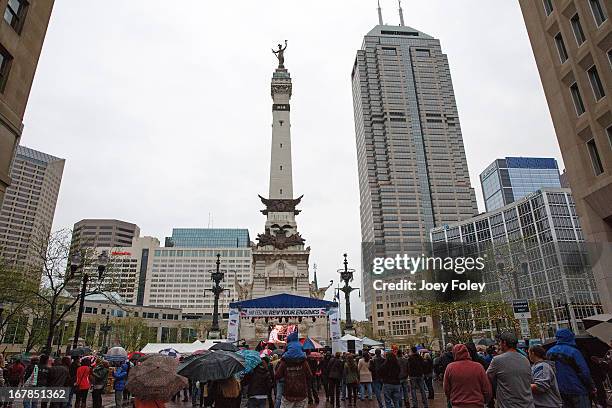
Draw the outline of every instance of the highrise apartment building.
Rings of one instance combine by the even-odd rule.
[[[514,299],[528,299],[531,305],[532,319],[539,333],[532,333],[533,338],[552,338],[559,327],[571,327],[576,333],[585,329],[581,319],[602,312],[591,265],[588,260],[583,234],[576,212],[576,207],[570,189],[544,188],[510,204],[466,220],[435,228],[431,232],[433,246],[445,253],[447,244],[455,251],[459,249],[471,252],[464,255],[479,256],[489,259],[495,256],[495,264],[485,269],[482,277],[486,283],[485,292],[506,303]],[[492,337],[496,332],[495,321],[480,310],[467,320],[474,322],[476,336]]]
[[[231,228],[174,228],[172,232],[172,236],[166,238],[166,246],[185,247],[211,248],[226,247],[243,247],[248,246],[250,242],[249,233],[247,229]]]
[[[504,206],[544,187],[562,187],[557,163],[554,158],[512,157],[507,157],[502,159],[497,159],[480,174],[480,181],[486,210],[491,211]]]
[[[375,252],[377,256],[393,256],[398,253],[420,254],[429,247],[429,232],[431,228],[474,216],[477,212],[475,194],[471,185],[447,56],[442,51],[439,40],[410,27],[383,25],[379,16],[379,23],[364,38],[362,46],[357,52],[351,75],[352,81],[360,197],[361,234],[365,252]],[[422,316],[406,316],[412,301],[404,294],[374,293],[367,259],[363,260],[362,282],[367,317],[371,319],[375,335],[400,340],[406,336],[412,336],[426,330],[418,322],[425,323]]]
[[[38,265],[42,260],[40,252],[51,230],[63,172],[65,160],[22,146],[18,146],[10,174],[12,182],[6,191],[0,212],[0,257],[3,262],[20,266],[31,265]],[[41,277],[35,276],[35,280]]]
[[[593,270],[604,308],[608,312],[612,311],[612,211],[612,101],[609,94],[612,87],[612,22],[610,18],[612,3],[608,0],[519,0],[565,165],[583,230],[587,240],[593,243],[595,265]]]
[[[0,9],[3,13],[3,17],[0,23],[0,202],[1,204],[7,187],[11,184],[10,174],[10,167],[23,130],[23,119],[29,95],[53,6],[55,0],[1,0]]]

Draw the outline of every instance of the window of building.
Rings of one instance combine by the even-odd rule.
[[[584,43],[586,39],[580,22],[579,16],[580,15],[576,14],[571,18],[571,24],[575,37],[576,41],[578,45],[579,46]]]
[[[578,116],[582,115],[585,111],[585,109],[583,101],[577,83],[575,83],[570,86],[570,90],[575,109]]]
[[[4,14],[4,20],[18,33],[20,33],[23,26],[23,22],[25,19],[28,3],[26,0],[9,0]]]
[[[563,63],[568,59],[568,55],[564,42],[563,38],[560,32],[554,37],[555,42],[558,52],[561,63]]]
[[[5,48],[0,45],[0,92],[4,92],[10,70],[11,63],[13,58],[12,57]]]
[[[590,6],[597,26],[601,26],[600,25],[607,20],[607,16],[606,12],[601,3],[601,0],[589,0]]]
[[[552,0],[543,0],[543,4],[545,12],[547,16],[551,14],[553,10],[553,7]]]
[[[596,175],[601,175],[604,171],[600,156],[597,147],[595,140],[592,139],[587,142],[587,147],[591,160],[595,174]]]
[[[599,100],[605,96],[605,91],[597,70],[596,66],[592,66],[587,72],[596,100]]]
[[[609,126],[606,130],[607,135],[610,147],[612,150],[612,126]]]

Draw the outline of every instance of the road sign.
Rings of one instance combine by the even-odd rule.
[[[517,299],[512,302],[513,307],[514,317],[517,319],[526,319],[531,318],[531,314],[530,312],[528,300],[524,299]]]

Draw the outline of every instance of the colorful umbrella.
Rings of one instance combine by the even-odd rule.
[[[245,362],[244,368],[240,374],[242,375],[247,374],[250,372],[262,362],[259,352],[255,350],[241,350],[236,353],[237,354],[244,358]]]
[[[313,350],[325,348],[323,346],[311,338],[307,337],[308,338],[300,339],[300,343],[302,344],[302,349],[305,350]]]
[[[160,354],[163,356],[167,356],[175,358],[180,358],[180,353],[176,350],[172,348],[165,348],[167,349],[160,350],[159,353]]]
[[[146,356],[144,353],[137,351],[136,351],[129,353],[127,356],[130,361],[138,361],[142,359],[142,358]]]

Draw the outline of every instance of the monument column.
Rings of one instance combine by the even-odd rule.
[[[272,127],[271,164],[270,172],[269,195],[269,199],[293,199],[291,150],[290,123],[290,100],[292,88],[290,74],[286,69],[279,66],[273,74],[271,89],[271,95],[273,100],[272,111],[273,120]]]

